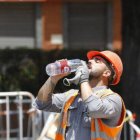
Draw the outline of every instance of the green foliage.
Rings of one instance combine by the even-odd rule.
[[[27,90],[32,92],[36,92],[35,91],[38,86],[38,82],[39,66],[39,59],[38,55],[40,51],[39,50],[21,49],[13,50],[7,49],[5,50],[0,50],[0,91],[12,91]]]

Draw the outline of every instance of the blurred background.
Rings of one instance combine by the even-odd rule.
[[[0,121],[0,137],[6,138],[7,136],[6,112],[5,112],[7,101],[10,103],[9,115],[9,122],[10,126],[8,131],[13,130],[8,137],[12,137],[16,136],[18,140],[21,135],[17,133],[17,129],[11,127],[16,125],[19,126],[16,121],[20,117],[15,115],[17,115],[19,111],[15,112],[13,110],[19,108],[19,102],[17,98],[18,95],[14,95],[10,98],[10,102],[8,101],[7,96],[9,92],[14,92],[25,91],[29,92],[35,97],[39,89],[48,77],[45,71],[46,65],[60,59],[66,58],[69,59],[79,58],[87,61],[86,54],[89,50],[100,50],[98,51],[109,49],[119,54],[122,59],[124,66],[124,70],[121,81],[116,87],[110,87],[123,97],[127,109],[131,110],[132,113],[135,113],[135,123],[140,126],[140,70],[140,0],[0,0],[0,96]],[[25,132],[28,126],[30,131],[30,126],[25,124],[29,121],[29,115],[25,110],[31,109],[32,98],[27,100],[25,96],[25,99],[20,100],[24,107],[22,109],[22,115],[25,126],[23,126],[23,137],[28,134],[32,136],[32,132]],[[55,91],[60,92],[69,89],[63,85],[61,81],[57,85]],[[42,122],[38,132],[40,134],[46,120],[43,114],[39,119]]]

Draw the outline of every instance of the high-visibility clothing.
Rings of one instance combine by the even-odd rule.
[[[91,120],[91,140],[118,140],[119,137],[122,129],[125,116],[126,109],[125,108],[123,100],[122,101],[122,110],[120,119],[117,126],[113,127],[110,127],[103,122],[102,119],[96,118],[97,119],[93,118]],[[70,106],[73,102],[75,98],[78,94],[78,92],[77,90],[74,94],[70,95],[66,101],[62,111],[61,114],[59,122],[59,126],[56,135],[55,140],[65,140],[65,131],[67,124],[67,112]],[[94,93],[102,99],[111,94],[117,94],[115,93],[109,89],[102,89],[98,94]]]

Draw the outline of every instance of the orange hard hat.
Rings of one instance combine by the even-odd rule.
[[[107,60],[111,64],[113,69],[114,69],[115,75],[115,77],[112,83],[110,84],[114,85],[118,84],[120,80],[121,74],[122,76],[123,69],[123,65],[121,60],[119,56],[115,53],[111,51],[107,50],[105,51],[100,51],[102,52],[96,51],[89,51],[87,54],[88,59],[91,59],[95,56],[101,56]]]

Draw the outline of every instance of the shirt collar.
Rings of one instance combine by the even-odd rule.
[[[100,90],[107,89],[107,86],[97,86],[98,87],[94,87],[92,90],[96,91]]]

